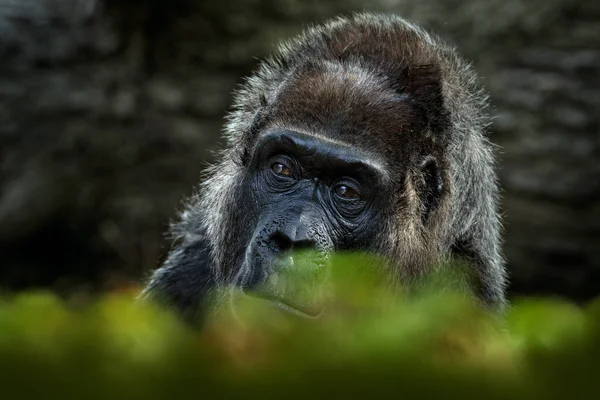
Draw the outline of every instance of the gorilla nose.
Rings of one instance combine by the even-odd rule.
[[[310,250],[316,248],[316,242],[305,233],[299,232],[298,231],[294,232],[282,230],[278,230],[271,236],[271,241],[276,251],[281,253],[291,251],[295,251]]]

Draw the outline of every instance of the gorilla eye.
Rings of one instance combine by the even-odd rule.
[[[341,184],[335,187],[334,192],[340,197],[346,199],[356,199],[360,197],[360,193],[346,185]]]
[[[291,176],[291,172],[289,168],[284,165],[280,163],[275,163],[273,164],[272,164],[271,168],[275,174],[284,176],[288,177]]]

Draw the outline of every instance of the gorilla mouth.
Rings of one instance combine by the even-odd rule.
[[[322,310],[317,307],[313,307],[304,305],[300,305],[287,299],[265,292],[257,292],[253,291],[248,293],[244,292],[245,295],[267,301],[283,311],[290,314],[304,318],[313,319],[318,318],[322,314]]]

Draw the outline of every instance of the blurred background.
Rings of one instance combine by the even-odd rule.
[[[496,117],[491,132],[492,140],[502,147],[499,172],[503,189],[504,246],[511,277],[510,295],[538,294],[562,296],[581,302],[600,295],[600,35],[600,2],[581,0],[276,0],[217,1],[203,0],[0,0],[0,288],[7,290],[49,288],[60,293],[88,293],[138,284],[165,256],[170,244],[164,237],[168,223],[197,183],[201,172],[221,144],[220,132],[233,89],[253,70],[260,58],[272,52],[277,41],[296,35],[304,26],[341,14],[362,10],[394,12],[413,20],[451,40],[476,67],[491,95]]]

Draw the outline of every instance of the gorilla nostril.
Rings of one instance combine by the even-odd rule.
[[[298,251],[301,250],[309,250],[317,247],[314,241],[310,239],[293,240],[287,235],[277,230],[271,237],[271,248],[278,252],[282,252],[294,250]]]
[[[314,240],[310,240],[306,239],[308,240],[302,240],[294,241],[292,244],[292,248],[295,250],[310,250],[315,248],[316,246]]]
[[[283,252],[292,249],[292,240],[286,235],[280,232],[275,232],[271,238],[272,249],[279,252]]]

